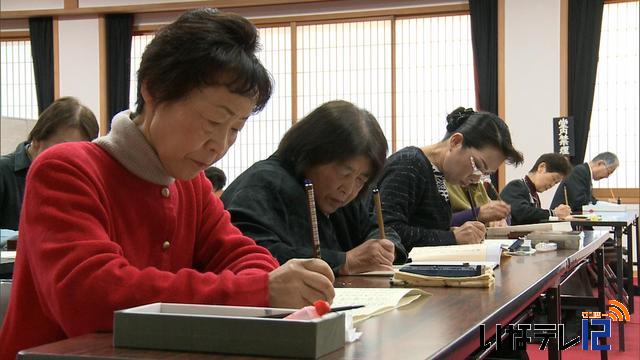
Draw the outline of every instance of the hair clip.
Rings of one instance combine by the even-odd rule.
[[[461,109],[449,115],[449,124],[446,128],[450,131],[453,131],[460,127],[462,123],[463,123],[472,115],[476,113],[472,108],[459,108]]]

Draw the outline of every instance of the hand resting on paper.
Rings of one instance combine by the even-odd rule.
[[[395,248],[394,243],[386,239],[369,239],[362,244],[352,249],[346,253],[346,259],[345,263],[340,270],[341,275],[355,274],[372,271],[384,271],[393,270],[392,266],[395,256]]]
[[[333,284],[335,278],[332,270],[327,263],[320,259],[292,259],[273,271],[269,275],[269,302],[271,307],[294,308],[300,308],[311,304],[317,300],[324,300],[331,303],[335,295]]]
[[[453,228],[452,229],[457,242],[457,244],[463,245],[464,244],[475,244],[480,243],[484,240],[486,231],[485,225],[478,221],[466,221],[462,226]]]
[[[564,204],[560,204],[554,209],[553,210],[553,214],[559,218],[560,220],[564,220],[565,219],[571,215],[571,209],[568,205]]]

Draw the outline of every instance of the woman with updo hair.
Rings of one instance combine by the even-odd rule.
[[[447,245],[477,243],[481,242],[485,234],[485,225],[477,221],[469,221],[458,227],[451,228],[452,212],[445,180],[452,184],[465,186],[477,180],[480,175],[493,173],[504,161],[517,165],[523,162],[523,155],[513,147],[509,130],[504,121],[494,114],[486,112],[478,112],[460,107],[447,116],[447,130],[443,140],[435,144],[419,147],[410,146],[400,150],[390,157],[378,181],[381,197],[385,225],[394,229],[398,233],[407,252],[417,246]]]

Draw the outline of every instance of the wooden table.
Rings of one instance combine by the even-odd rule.
[[[635,223],[636,247],[637,251],[640,250],[640,243],[638,225],[638,209],[617,212],[594,212],[589,214],[599,215],[599,220],[581,219],[575,219],[571,220],[571,225],[589,227],[598,226],[613,227],[614,231],[614,245],[616,253],[616,272],[617,300],[627,305],[630,314],[634,314],[634,297],[637,291],[633,283],[633,226]],[[619,332],[619,346],[621,351],[625,350],[624,322],[618,322]],[[624,266],[622,245],[623,239],[623,234],[627,234],[627,249],[629,259]],[[636,263],[640,257],[640,254],[637,255]],[[625,270],[627,274],[626,279],[624,275]]]
[[[485,324],[485,337],[493,336],[497,323],[506,325],[544,292],[550,288],[556,287],[561,279],[574,265],[600,248],[609,236],[606,232],[586,232],[584,244],[580,250],[561,250],[527,256],[506,258],[496,270],[495,286],[488,289],[456,288],[423,288],[433,296],[417,301],[407,306],[364,321],[356,327],[363,332],[362,338],[327,356],[323,359],[362,359],[381,358],[388,359],[463,358],[475,351],[480,345],[479,324]],[[112,347],[112,334],[90,334],[37,347],[20,352],[18,359],[49,359],[78,357],[112,359],[138,359],[143,358],[166,359],[182,359],[227,358],[227,355],[139,350]],[[337,278],[336,287],[390,287],[389,278],[352,276]],[[549,356],[557,359],[561,355],[556,351]]]

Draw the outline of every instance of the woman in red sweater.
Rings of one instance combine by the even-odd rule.
[[[221,202],[211,191],[211,185],[202,171],[224,155],[249,116],[264,107],[271,94],[271,79],[256,57],[257,31],[251,23],[239,16],[202,9],[188,12],[159,32],[144,52],[138,75],[139,87],[136,113],[126,111],[114,116],[111,132],[93,143],[68,143],[52,147],[37,158],[29,173],[20,226],[20,241],[9,308],[0,335],[0,359],[14,358],[18,350],[91,332],[112,331],[113,311],[147,303],[164,302],[289,307],[300,307],[318,299],[333,300],[333,272],[326,263],[318,259],[292,260],[278,268],[278,263],[269,253],[233,226]]]

